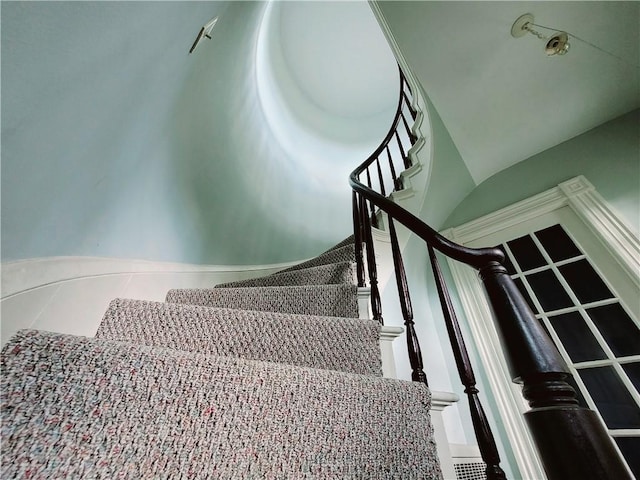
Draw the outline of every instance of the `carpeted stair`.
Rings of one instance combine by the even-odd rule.
[[[0,478],[69,478],[356,479],[441,479],[430,418],[430,392],[424,384],[382,378],[379,344],[380,326],[372,320],[358,319],[357,292],[353,277],[354,246],[352,237],[311,260],[268,277],[205,289],[170,290],[166,303],[116,298],[110,305],[94,339],[32,330],[21,330],[2,350],[2,459]]]
[[[356,284],[356,273],[355,264],[351,262],[341,262],[338,263],[298,269],[282,272],[264,277],[219,284],[215,286],[218,288],[241,287],[267,286],[316,285],[345,284]]]
[[[136,300],[116,299],[110,304],[95,338],[103,338],[219,356],[227,356],[370,375],[381,376],[380,350],[379,346],[380,326],[378,322],[351,318],[326,317],[231,309],[212,308],[183,304],[176,304]]]
[[[332,316],[358,318],[357,289],[355,285],[337,285],[282,286],[272,287],[253,287],[169,290],[165,300],[170,303],[182,303],[213,307],[222,307],[307,315]]]

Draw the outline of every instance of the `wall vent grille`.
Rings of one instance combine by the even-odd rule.
[[[472,463],[454,463],[454,467],[457,480],[486,480],[485,468],[486,468],[485,464],[481,462],[474,462]]]

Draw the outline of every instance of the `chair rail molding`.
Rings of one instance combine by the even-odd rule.
[[[588,228],[624,270],[635,285],[640,287],[640,242],[637,235],[617,215],[586,178],[581,175],[564,182],[549,190],[459,226],[440,232],[446,237],[463,245],[483,237],[564,207],[569,207]],[[528,409],[517,385],[513,384],[499,343],[498,336],[484,292],[475,270],[454,260],[448,259],[452,275],[473,339],[482,362],[517,463],[524,478],[547,478],[521,413]]]

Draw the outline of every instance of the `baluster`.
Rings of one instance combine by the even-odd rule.
[[[380,188],[380,193],[384,196],[386,196],[385,188],[384,183],[382,172],[379,160],[379,158],[376,158],[377,169],[379,182]]]
[[[415,144],[417,140],[417,136],[412,132],[409,126],[403,113],[401,112],[400,116],[401,116],[405,129],[409,137],[411,145],[413,146]]]
[[[362,229],[362,223],[360,220],[360,209],[358,203],[357,193],[352,190],[352,206],[353,212],[354,234],[355,250],[357,273],[357,277],[358,287],[365,287],[364,274],[364,262],[362,246],[363,238]]]
[[[505,352],[508,366],[513,380],[524,385],[523,394],[532,408],[524,416],[540,453],[545,469],[550,480],[563,480],[569,478],[590,479],[632,479],[615,449],[612,439],[594,411],[578,406],[574,390],[565,380],[570,374],[565,362],[534,315],[504,267],[494,260],[479,268],[480,277],[483,281]]]
[[[413,121],[415,122],[415,121],[417,117],[417,110],[412,106],[411,101],[404,90],[403,90],[402,94],[406,105],[407,105]]]
[[[410,99],[406,93],[404,87],[406,86],[410,93],[413,98],[413,93],[409,84],[406,79],[403,72],[400,70],[401,80],[401,88],[402,96],[405,102],[408,107],[412,117],[413,121],[415,122],[417,115],[417,110],[413,108],[412,104]]]
[[[381,309],[381,301],[378,287],[377,270],[371,225],[369,216],[366,205],[367,201],[364,197],[360,196],[359,198],[364,237],[366,246],[366,254],[369,277],[370,292],[371,298],[370,298],[373,318],[383,325],[383,319]]]
[[[413,97],[413,93],[411,85],[409,84],[403,71],[401,70],[400,69],[401,81],[404,87],[405,85],[409,91],[409,92]]]
[[[392,217],[388,216],[389,229],[396,281],[402,313],[406,330],[406,339],[411,368],[412,368],[412,380],[428,385],[426,375],[423,369],[423,360],[413,318],[413,312],[405,270],[394,223]]]
[[[431,245],[427,244],[430,259],[441,305],[458,372],[468,398],[473,426],[482,458],[486,465],[486,473],[488,480],[499,480],[506,479],[505,473],[499,466],[500,458],[486,415],[479,400],[475,377],[461,331],[434,251]]]
[[[396,129],[395,133],[395,137],[402,157],[405,169],[407,169],[411,167],[411,163],[410,163],[408,158],[405,153],[402,143],[399,137],[398,130]]]
[[[377,217],[375,213],[375,207],[373,203],[369,201],[370,209],[370,223],[374,228],[378,228],[379,226]],[[372,185],[370,173],[369,168],[367,168],[366,172],[367,182],[367,186],[371,189],[372,189]],[[365,203],[367,203],[366,200]]]
[[[395,191],[398,191],[403,189],[402,181],[397,176],[394,164],[391,155],[390,150],[388,144],[385,148],[387,153],[388,162],[389,164],[392,177]]]

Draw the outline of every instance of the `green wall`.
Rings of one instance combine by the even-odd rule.
[[[640,231],[640,110],[635,110],[514,165],[485,180],[459,204],[444,223],[443,227],[454,227],[554,187],[564,181],[579,175],[584,175],[604,198],[636,232]]]
[[[257,89],[257,57],[259,33],[266,2],[229,2],[3,2],[1,19],[2,73],[1,257],[3,262],[54,256],[92,256],[222,265],[245,265],[279,263],[311,257],[352,233],[348,168],[361,162],[364,156],[349,158],[313,150],[317,165],[287,151],[273,131]],[[204,40],[190,56],[188,50],[202,25],[217,14],[220,18],[211,40]],[[305,151],[311,149],[304,139],[292,134],[293,142]]]

